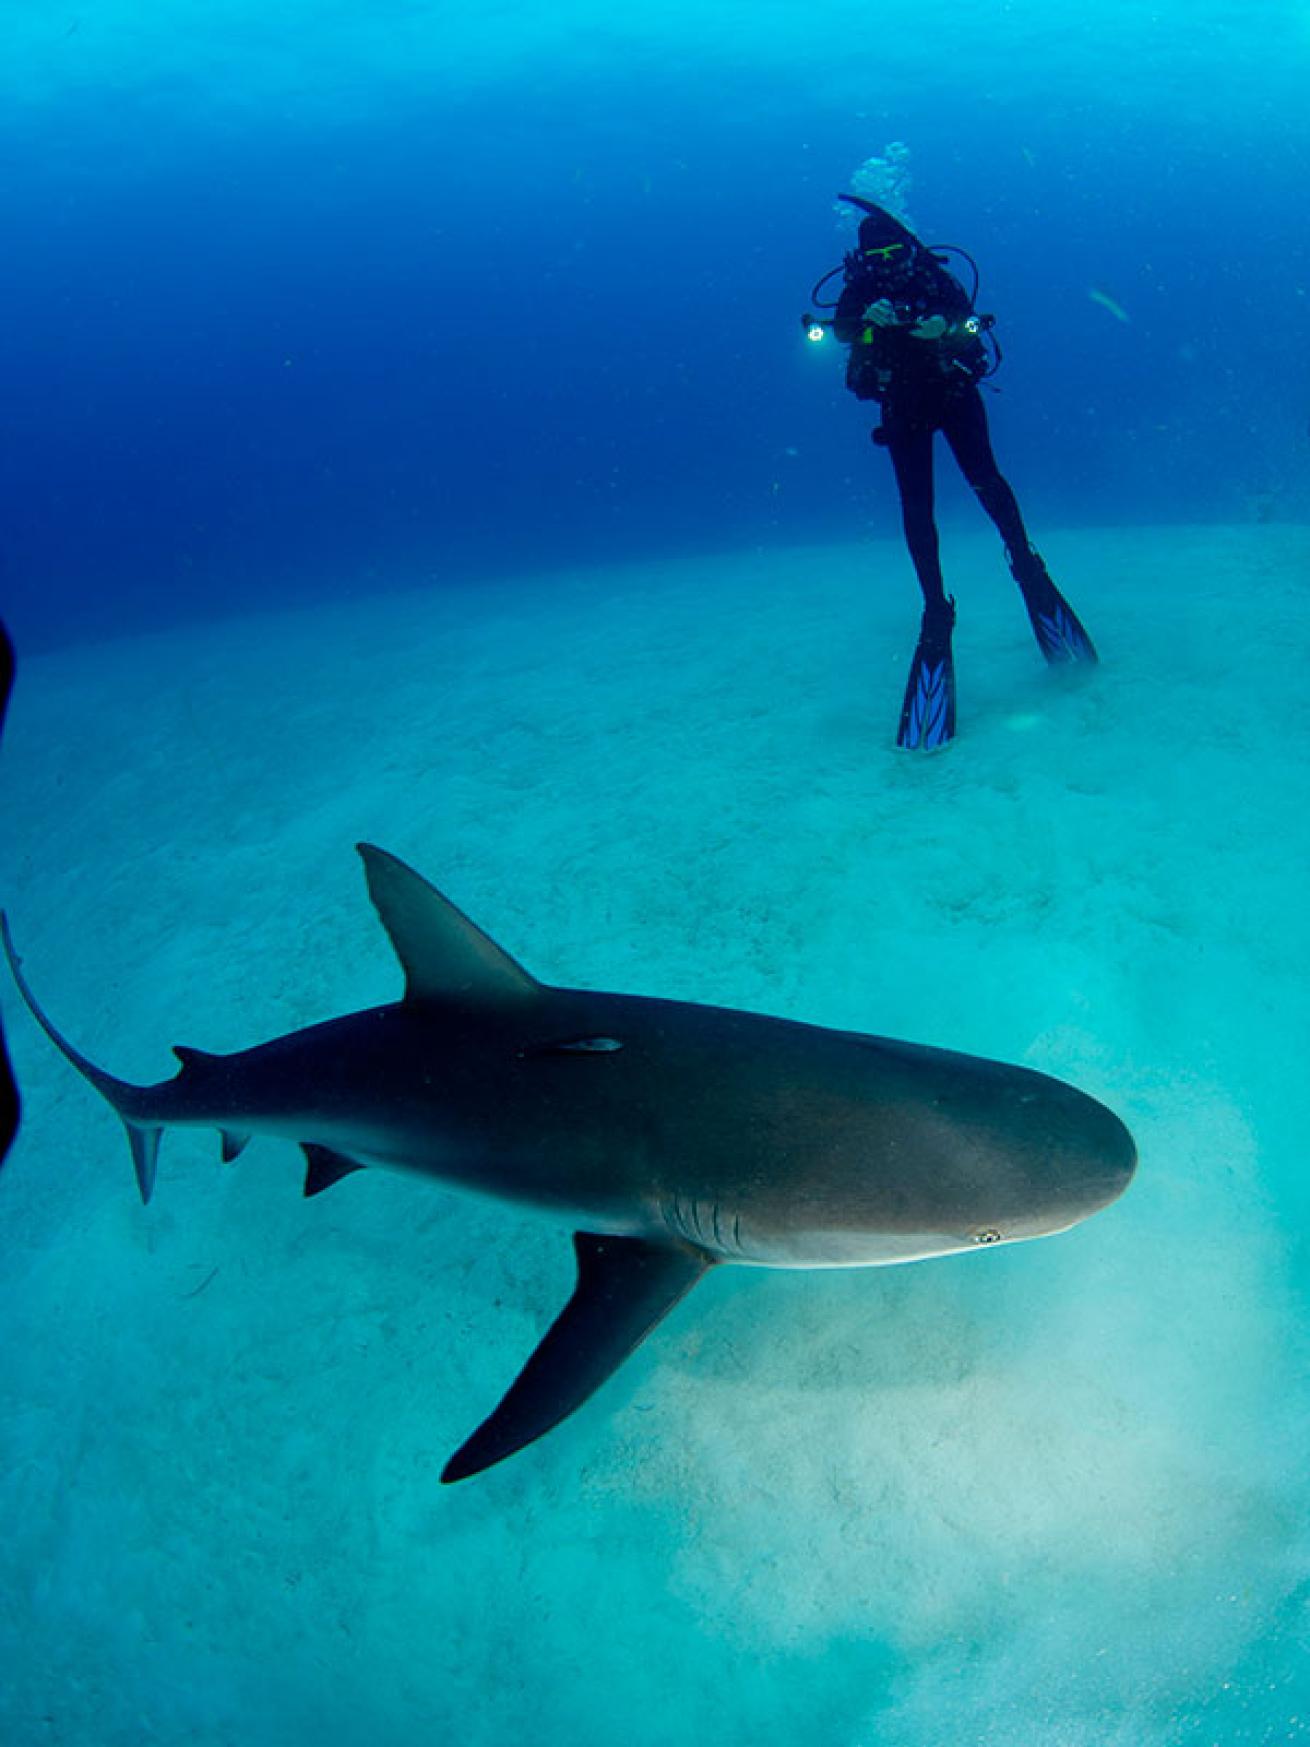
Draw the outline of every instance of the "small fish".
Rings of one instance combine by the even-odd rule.
[[[1130,322],[1130,317],[1122,305],[1115,299],[1100,288],[1094,286],[1089,288],[1088,293],[1090,299],[1105,309],[1119,321],[1126,324]]]

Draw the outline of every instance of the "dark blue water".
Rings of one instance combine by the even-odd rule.
[[[1002,458],[1035,525],[1293,516],[1310,502],[1310,377],[1299,340],[1309,314],[1310,246],[1303,221],[1308,131],[1295,73],[1306,42],[1166,6],[1140,36],[1112,5],[1069,23],[1024,8],[983,29],[936,7],[871,20],[842,6],[743,14],[606,24],[604,13],[512,11],[481,25],[421,6],[208,10],[188,42],[158,4],[24,18],[1,131],[0,520],[6,608],[28,646],[254,603],[683,550],[844,538],[893,515],[885,462],[868,449],[864,411],[842,391],[837,355],[811,356],[798,323],[812,283],[848,246],[831,203],[861,160],[899,138],[912,150],[912,216],[925,237],[971,248],[1007,355],[991,407]],[[1096,287],[1124,308],[1127,324],[1088,296]]]

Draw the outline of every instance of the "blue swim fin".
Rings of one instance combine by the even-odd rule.
[[[955,619],[955,599],[925,608],[919,640],[913,658],[897,735],[897,745],[903,749],[936,750],[950,743],[955,733],[955,682],[951,642]]]
[[[1059,665],[1072,662],[1097,664],[1098,658],[1094,645],[1076,613],[1051,579],[1040,556],[1031,550],[1012,564],[1012,572],[1019,583],[1038,645],[1048,664]]]

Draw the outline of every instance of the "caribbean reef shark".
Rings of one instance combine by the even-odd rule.
[[[309,1027],[227,1056],[178,1047],[175,1077],[144,1088],[115,1079],[75,1051],[43,1013],[25,979],[5,921],[4,944],[16,982],[38,1023],[125,1122],[142,1199],[151,1198],[161,1131],[171,1124],[216,1126],[228,1161],[258,1132],[299,1142],[307,1159],[306,1195],[316,1195],[364,1166],[400,1169],[541,1210],[575,1225],[576,1288],[501,1403],[446,1464],[443,1481],[457,1481],[496,1464],[551,1430],[584,1403],[710,1268],[725,1263],[781,1268],[876,1267],[1062,1232],[1117,1199],[1135,1172],[1136,1148],[1122,1121],[1090,1096],[1039,1072],[924,1046],[692,1003],[541,984],[412,869],[380,849],[360,844],[369,891],[406,976],[403,1000]]]

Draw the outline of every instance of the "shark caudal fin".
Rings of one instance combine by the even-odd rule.
[[[138,1185],[143,1202],[148,1202],[154,1187],[162,1125],[148,1115],[154,1100],[154,1089],[141,1087],[117,1079],[90,1062],[66,1040],[41,1008],[23,973],[6,916],[0,913],[0,936],[14,981],[32,1016],[63,1055],[95,1088],[118,1113],[126,1129]]]

